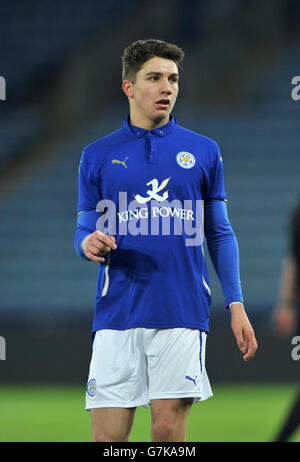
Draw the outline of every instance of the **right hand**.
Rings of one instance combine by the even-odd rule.
[[[103,263],[106,259],[99,255],[104,255],[112,250],[117,248],[115,241],[115,237],[107,235],[102,232],[98,230],[87,236],[82,242],[81,245],[84,252],[88,259],[98,262]]]

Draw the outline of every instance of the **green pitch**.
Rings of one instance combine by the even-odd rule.
[[[204,402],[193,405],[190,416],[187,437],[187,441],[196,442],[221,442],[271,441],[287,413],[297,390],[297,385],[212,385],[214,397]],[[39,385],[32,386],[0,386],[0,442],[14,442],[50,441],[54,442],[91,441],[90,430],[90,414],[84,410],[84,387],[74,386],[51,386]],[[150,409],[138,408],[137,410],[131,438],[132,442],[150,441]],[[300,442],[300,427],[290,440]]]

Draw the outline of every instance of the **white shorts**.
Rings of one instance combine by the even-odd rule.
[[[97,331],[95,336],[86,393],[86,410],[104,407],[119,407],[126,408],[140,406],[148,407],[152,399],[173,398],[193,398],[193,402],[204,400],[212,396],[212,392],[205,368],[205,350],[207,333],[196,329],[182,328],[161,329],[139,328],[133,328],[125,330],[112,330],[106,329]]]

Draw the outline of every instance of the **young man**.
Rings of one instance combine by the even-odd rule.
[[[205,233],[210,254],[224,291],[225,303],[231,312],[231,325],[245,362],[254,356],[257,346],[255,335],[244,309],[239,276],[239,263],[237,242],[227,217],[222,160],[218,146],[213,140],[179,126],[171,113],[178,94],[178,69],[185,53],[175,45],[158,40],[140,40],[131,44],[123,53],[123,90],[129,101],[130,113],[119,130],[90,144],[83,150],[79,174],[78,222],[74,243],[80,257],[100,263],[93,328],[94,342],[86,395],[86,408],[91,410],[93,441],[128,441],[136,407],[151,404],[152,425],[151,434],[153,441],[185,441],[188,415],[193,402],[206,399],[212,395],[205,367],[205,344],[209,326],[209,310],[211,296],[203,247]]]

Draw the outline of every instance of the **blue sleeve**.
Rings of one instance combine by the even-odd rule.
[[[101,194],[98,181],[94,177],[92,169],[89,164],[87,156],[85,150],[84,150],[82,154],[79,167],[78,180],[78,196],[77,213],[83,211],[96,210],[98,202],[101,200]]]
[[[96,230],[96,225],[100,214],[94,210],[92,211],[83,211],[78,214],[76,231],[74,238],[74,246],[76,251],[79,256],[86,260],[90,261],[86,256],[81,246],[82,241],[84,240],[86,236],[92,233]]]
[[[96,225],[99,215],[96,211],[97,205],[101,198],[101,196],[98,183],[93,176],[91,168],[89,164],[85,150],[84,150],[81,157],[78,176],[78,185],[77,224],[74,240],[74,246],[78,255],[84,259],[89,260],[84,253],[81,244],[85,237],[96,230]]]
[[[225,202],[220,200],[212,200],[205,203],[204,214],[204,227],[207,245],[212,262],[221,284],[224,296],[226,308],[233,302],[243,302],[243,299],[241,286],[239,268],[239,252],[237,240],[228,218],[227,210],[227,206]]]
[[[207,171],[205,177],[204,200],[206,201],[215,199],[219,200],[226,201],[226,194],[224,184],[224,176],[223,163],[222,156],[218,144],[214,142],[213,147],[211,150],[210,163]]]

